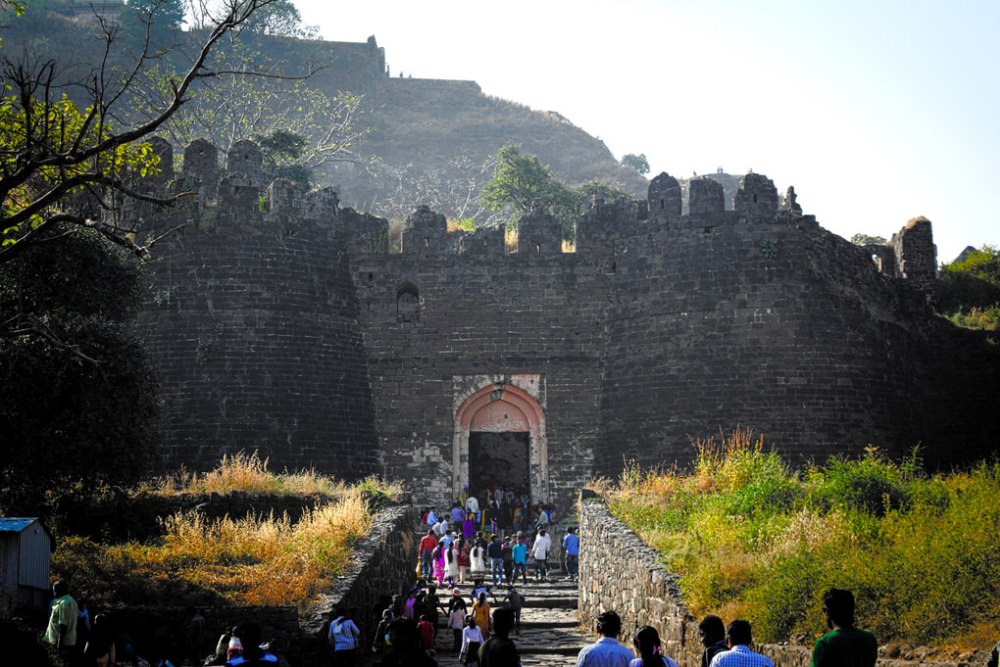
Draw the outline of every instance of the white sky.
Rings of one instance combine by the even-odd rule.
[[[318,25],[324,39],[361,42],[374,33],[392,71],[416,77],[476,80],[485,92],[543,110],[554,110],[606,143],[618,159],[625,153],[646,153],[654,175],[664,170],[680,178],[721,168],[733,174],[751,170],[771,177],[781,191],[794,184],[805,212],[815,214],[823,226],[848,238],[856,231],[888,237],[918,214],[932,219],[941,262],[953,259],[965,246],[1000,245],[1000,175],[991,158],[1000,155],[1000,0],[613,0],[508,0],[502,3],[477,0],[364,0],[357,2],[294,0],[306,24]]]

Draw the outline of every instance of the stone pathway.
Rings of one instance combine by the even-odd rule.
[[[559,667],[575,665],[577,655],[582,647],[592,641],[581,634],[577,615],[578,587],[577,583],[564,580],[560,572],[556,577],[540,582],[530,578],[526,585],[518,585],[518,590],[526,597],[520,634],[511,635],[520,654],[523,667],[535,667],[548,666]],[[461,664],[457,656],[451,654],[452,634],[447,628],[441,627],[437,639],[437,660],[440,667],[455,667]],[[471,584],[458,585],[467,601],[471,593]],[[497,591],[497,600],[502,600],[503,594]]]
[[[576,611],[578,594],[578,587],[576,583],[563,580],[560,575],[555,578],[540,582],[530,579],[527,585],[519,585],[518,590],[526,597],[525,606],[522,612],[522,625],[520,635],[512,635],[521,657],[522,667],[575,665],[577,653],[589,642],[581,635]],[[437,644],[438,652],[436,657],[440,667],[453,667],[461,664],[456,656],[451,655],[451,634],[446,628],[439,632]],[[471,585],[459,585],[467,599],[471,592]],[[497,598],[502,600],[502,594],[498,593]]]

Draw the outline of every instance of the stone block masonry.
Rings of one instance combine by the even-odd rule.
[[[960,330],[934,315],[927,302],[934,285],[931,225],[915,219],[879,252],[854,245],[825,230],[763,175],[747,174],[728,207],[716,183],[697,179],[685,190],[668,174],[654,178],[645,201],[610,204],[596,200],[577,222],[577,251],[562,252],[558,222],[540,208],[520,220],[517,252],[508,252],[501,232],[448,233],[444,217],[422,206],[410,217],[400,254],[389,253],[387,221],[343,208],[332,189],[306,193],[286,181],[260,184],[260,151],[241,143],[221,169],[214,148],[200,141],[187,150],[181,184],[200,197],[166,214],[135,205],[154,233],[184,225],[181,232],[157,244],[140,329],[161,385],[163,408],[159,432],[166,466],[211,467],[223,453],[257,449],[279,469],[307,467],[353,479],[375,472],[406,481],[416,503],[444,507],[475,474],[474,433],[522,433],[505,441],[527,446],[532,503],[555,502],[560,517],[593,475],[616,476],[629,459],[651,466],[692,460],[692,439],[741,425],[754,429],[785,456],[802,462],[861,451],[871,443],[896,456],[920,443],[930,465],[947,465],[985,456],[994,446],[988,415],[1000,412],[1000,353],[978,333]],[[159,174],[154,185],[165,188],[175,175]]]
[[[623,626],[622,637],[626,643],[638,627],[650,625],[656,628],[663,642],[665,654],[677,661],[681,667],[699,667],[702,651],[696,619],[685,606],[678,582],[679,576],[664,569],[660,555],[620,521],[611,515],[603,499],[586,490],[581,493],[579,509],[581,544],[578,611],[582,625],[592,626],[597,616],[604,611],[615,610],[622,618]],[[789,644],[762,644],[753,648],[771,658],[776,667],[809,667],[811,663],[811,648]],[[920,664],[941,667],[961,667],[967,663],[923,660],[902,660],[879,656],[879,667],[915,667]]]

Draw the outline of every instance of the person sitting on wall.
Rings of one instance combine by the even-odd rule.
[[[617,637],[621,630],[621,619],[615,611],[606,611],[599,615],[595,622],[595,631],[600,637],[596,643],[584,647],[579,653],[576,664],[577,667],[627,667],[633,657],[631,651],[617,641]]]
[[[855,628],[855,598],[850,590],[831,588],[823,596],[824,609],[827,619],[827,624],[831,631],[816,641],[812,655],[812,667],[874,667],[878,656],[878,648],[877,641],[873,633]]]

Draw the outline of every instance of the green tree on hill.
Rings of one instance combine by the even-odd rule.
[[[979,329],[996,332],[1000,323],[1000,251],[987,245],[980,249],[965,252],[961,258],[949,264],[942,265],[934,300],[936,309],[955,323],[966,328]]]
[[[575,219],[595,197],[609,202],[629,196],[615,184],[591,181],[574,188],[567,186],[558,180],[547,165],[542,164],[535,155],[523,155],[516,145],[508,144],[498,149],[493,179],[484,186],[480,198],[486,207],[497,214],[510,225],[516,225],[517,219],[531,211],[533,203],[538,201],[561,222],[563,239],[571,243],[575,242]]]
[[[623,156],[621,160],[622,165],[633,169],[642,175],[649,174],[650,168],[647,158],[645,154],[634,154],[630,153]]]

